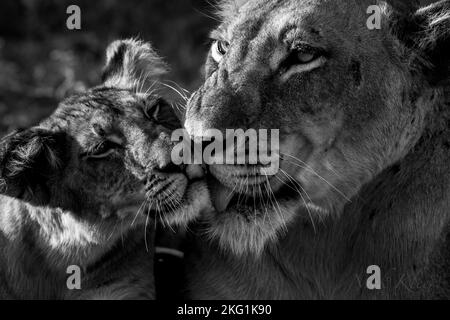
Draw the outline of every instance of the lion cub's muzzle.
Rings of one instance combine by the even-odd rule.
[[[196,168],[193,166],[178,166],[171,164],[170,166],[166,167],[162,170],[156,170],[148,176],[145,187],[147,201],[149,202],[150,210],[158,212],[171,211],[177,210],[183,203],[185,194],[188,187],[191,184],[202,178],[202,169]]]

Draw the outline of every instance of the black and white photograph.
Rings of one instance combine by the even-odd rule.
[[[165,311],[178,319],[230,318],[271,319],[283,308],[277,302],[287,300],[450,300],[450,0],[97,0],[1,0],[0,5],[0,300],[145,300],[172,305]]]

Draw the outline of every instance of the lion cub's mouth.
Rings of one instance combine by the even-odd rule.
[[[157,212],[175,211],[181,207],[184,203],[186,193],[189,187],[195,183],[204,179],[204,173],[202,167],[191,165],[179,171],[167,173],[160,173],[152,176],[146,183],[146,198],[149,203],[150,211]]]
[[[170,174],[166,174],[154,176],[150,179],[146,185],[146,196],[149,203],[150,212],[159,212],[176,209],[179,205],[182,198],[183,197],[188,185],[188,178],[182,173],[172,173]]]

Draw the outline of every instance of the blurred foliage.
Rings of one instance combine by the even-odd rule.
[[[0,134],[18,127],[25,127],[35,123],[50,113],[61,99],[74,92],[81,91],[99,83],[101,70],[104,62],[104,50],[110,42],[119,38],[136,37],[152,42],[154,46],[172,67],[171,78],[187,89],[194,89],[200,80],[201,67],[207,50],[208,32],[216,22],[212,18],[213,10],[206,0],[131,0],[127,1],[111,0],[69,0],[0,0]],[[81,30],[70,30],[66,29],[67,6],[77,4],[81,9]]]

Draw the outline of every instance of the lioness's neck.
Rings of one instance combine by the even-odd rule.
[[[385,296],[398,297],[425,296],[430,292],[436,293],[434,286],[442,285],[444,281],[438,281],[442,274],[436,271],[445,264],[445,259],[441,259],[444,248],[448,225],[448,216],[450,203],[448,193],[450,167],[449,162],[449,141],[448,112],[440,112],[440,122],[429,122],[421,138],[405,158],[386,169],[368,184],[339,212],[316,224],[314,230],[310,224],[300,222],[293,226],[285,239],[272,249],[294,274],[300,272],[305,276],[322,283],[321,290],[327,288],[331,290],[326,296],[338,295],[339,289],[345,293],[342,298],[351,292],[357,296]],[[366,285],[368,267],[376,265],[381,271],[382,290],[369,290]],[[296,251],[295,255],[285,255],[290,250]]]
[[[429,267],[436,267],[444,262],[436,258],[443,248],[447,226],[449,205],[448,193],[449,179],[448,133],[431,123],[417,144],[405,158],[385,170],[362,189],[342,211],[336,215],[337,219],[330,218],[322,224],[317,224],[315,233],[310,227],[298,226],[296,230],[304,230],[290,233],[292,237],[281,248],[294,246],[294,241],[302,244],[303,250],[298,252],[299,263],[306,267],[303,271],[308,270],[305,264],[319,263],[316,270],[330,269],[329,274],[344,276],[347,282],[353,279],[356,292],[366,296],[379,295],[400,296],[422,294],[436,284],[437,276]],[[371,291],[366,288],[367,268],[373,265],[380,267],[384,289]]]

